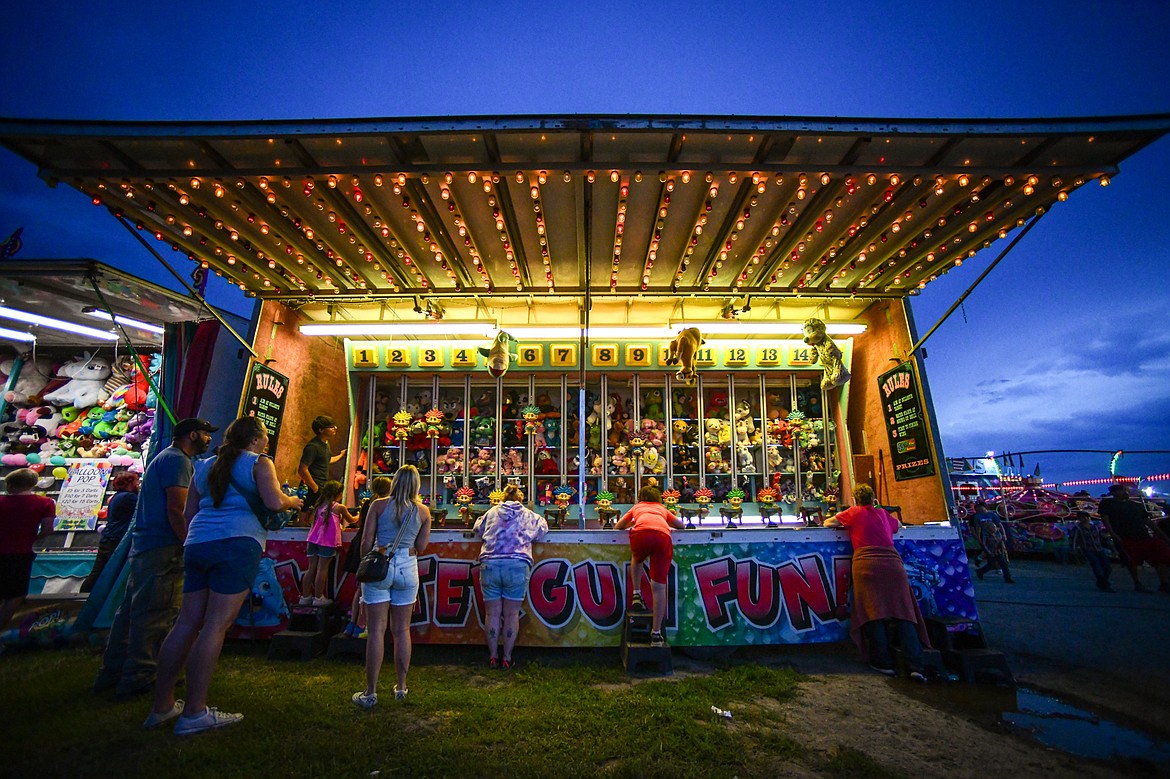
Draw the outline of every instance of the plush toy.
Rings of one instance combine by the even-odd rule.
[[[66,362],[58,371],[58,375],[70,379],[65,385],[44,396],[45,401],[58,406],[72,405],[90,407],[105,400],[103,386],[111,371],[109,361],[104,358],[90,356],[88,352],[83,357]]]
[[[708,418],[717,417],[725,420],[728,419],[728,393],[724,390],[714,390],[709,393],[707,402],[705,409],[704,416]]]
[[[627,457],[627,448],[623,445],[617,445],[611,457],[611,473],[625,474],[629,472],[629,465]]]
[[[545,445],[555,449],[560,447],[561,443],[561,421],[559,418],[549,417],[544,420],[544,427]]]
[[[520,449],[509,449],[506,453],[503,465],[503,473],[510,475],[522,475],[526,473],[526,468]]]
[[[544,476],[555,476],[559,474],[559,470],[555,459],[549,449],[538,450],[537,459],[536,474]]]
[[[12,388],[4,393],[4,400],[10,403],[24,405],[42,403],[42,392],[48,387],[54,376],[52,362],[44,358],[32,359],[31,354],[24,354],[22,358],[22,365]],[[4,376],[0,381],[0,385],[6,386],[15,368],[15,359],[11,359],[0,362],[0,371]]]
[[[479,348],[479,352],[485,359],[485,365],[489,374],[494,378],[502,377],[507,371],[510,365],[510,361],[516,357],[510,353],[510,345],[518,342],[504,331],[500,331],[494,340],[490,348]]]
[[[107,379],[103,387],[106,394],[111,396],[119,389],[129,384],[132,380],[135,362],[130,354],[122,354],[111,361],[111,375]]]
[[[803,322],[804,342],[812,347],[812,363],[820,362],[823,368],[823,374],[821,384],[822,389],[829,389],[843,385],[850,379],[850,374],[843,364],[842,359],[842,352],[828,335],[825,324],[821,319],[811,318]]]
[[[748,474],[752,474],[756,472],[753,455],[747,445],[741,442],[736,447],[737,468],[740,473]]]
[[[747,400],[738,400],[735,405],[734,416],[738,435],[748,436],[755,431],[755,422],[753,418],[750,405]],[[741,433],[741,424],[743,429]]]
[[[693,327],[682,330],[670,343],[667,365],[679,365],[680,369],[675,376],[688,384],[693,384],[697,378],[697,373],[695,367],[695,359],[697,351],[704,342],[698,328]]]
[[[642,414],[644,418],[656,420],[660,420],[664,419],[664,415],[662,403],[663,399],[663,394],[661,389],[657,388],[652,388],[643,392],[642,403]]]
[[[718,418],[710,418],[705,420],[705,433],[704,442],[710,445],[718,445],[723,446],[729,444],[731,440],[731,428],[729,423],[725,420]]]
[[[591,409],[586,418],[586,425],[596,425],[600,424],[600,419],[602,411],[602,402],[600,397],[589,393],[592,400],[587,396],[587,407]]]
[[[652,447],[649,447],[644,450],[643,457],[643,472],[646,473],[660,474],[664,472],[665,468],[665,461],[660,455],[658,450]]]
[[[108,409],[117,408],[119,400],[126,407],[135,412],[144,411],[148,407],[148,401],[151,391],[150,383],[146,375],[135,365],[131,373],[131,380],[127,385],[118,388],[103,406]]]

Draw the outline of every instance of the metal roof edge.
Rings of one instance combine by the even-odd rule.
[[[40,136],[124,138],[195,137],[266,137],[274,135],[349,135],[403,133],[557,131],[583,132],[598,131],[731,131],[750,132],[777,131],[836,134],[941,135],[964,134],[977,135],[1112,133],[1148,132],[1160,135],[1170,131],[1170,113],[1153,114],[1038,118],[880,118],[618,114],[458,116],[379,118],[243,120],[239,121],[136,121],[0,118],[0,136]]]

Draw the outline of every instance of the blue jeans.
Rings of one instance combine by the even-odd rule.
[[[1084,550],[1084,554],[1097,582],[1098,587],[1103,589],[1109,585],[1109,580],[1111,572],[1111,566],[1107,555],[1104,551]]]
[[[898,645],[902,650],[910,671],[923,671],[922,647],[915,623],[897,619],[873,620],[862,626],[868,652],[868,663],[876,668],[889,669],[894,668],[894,661],[890,643],[889,628],[893,629]]]

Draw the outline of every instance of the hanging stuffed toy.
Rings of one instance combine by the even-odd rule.
[[[697,377],[695,366],[695,359],[697,351],[704,342],[698,328],[692,327],[682,330],[670,343],[667,365],[681,365],[675,377],[689,384],[693,384]]]
[[[812,347],[812,362],[821,364],[823,368],[821,387],[825,390],[844,385],[850,378],[850,374],[843,364],[841,351],[827,334],[825,323],[821,319],[811,318],[803,322],[804,342]]]
[[[493,378],[502,377],[507,371],[514,356],[509,351],[510,345],[518,342],[505,332],[501,330],[494,340],[490,348],[479,348],[479,353],[485,357],[487,370]]]

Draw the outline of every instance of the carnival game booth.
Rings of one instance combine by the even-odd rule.
[[[0,401],[0,473],[27,466],[42,474],[37,490],[55,499],[58,509],[53,533],[44,541],[33,568],[32,595],[73,596],[92,568],[112,476],[124,470],[140,472],[158,440],[155,429],[171,430],[171,415],[202,415],[227,422],[235,415],[235,388],[227,406],[218,395],[203,396],[209,373],[228,386],[233,374],[242,375],[243,364],[218,336],[221,324],[197,301],[94,261],[7,261],[0,273],[0,347],[3,351],[4,394]]]
[[[976,619],[973,591],[953,512],[908,297],[982,250],[1005,253],[1041,216],[1087,184],[1107,184],[1121,161],[1168,131],[1170,117],[952,121],[680,116],[522,116],[301,122],[154,124],[0,122],[0,142],[36,163],[49,181],[68,181],[119,218],[264,301],[254,347],[287,383],[276,459],[279,473],[292,477],[315,414],[342,419],[349,448],[344,474],[356,504],[370,478],[409,462],[420,467],[431,508],[441,517],[419,568],[424,585],[414,623],[418,641],[442,643],[479,641],[481,613],[475,543],[466,527],[513,480],[556,528],[538,551],[520,643],[577,646],[618,644],[629,585],[627,538],[606,527],[651,478],[665,487],[693,528],[677,534],[667,627],[674,645],[798,643],[844,638],[850,549],[843,532],[818,527],[863,480],[911,526],[897,540],[925,613]],[[267,551],[285,601],[295,598],[305,530],[273,533]],[[334,581],[343,601],[353,583]]]

